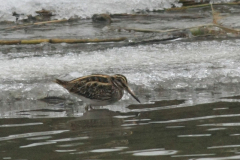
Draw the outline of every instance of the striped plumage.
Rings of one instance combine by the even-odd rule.
[[[140,103],[139,99],[138,99],[128,86],[128,83],[126,77],[122,75],[118,74],[112,76],[106,75],[94,74],[96,75],[90,75],[82,77],[69,81],[63,81],[58,79],[57,78],[55,82],[59,84],[65,88],[71,93],[73,93],[80,97],[87,105],[87,107],[96,106],[102,106],[111,104],[116,102],[121,99],[124,93],[124,89],[126,91],[130,94]]]

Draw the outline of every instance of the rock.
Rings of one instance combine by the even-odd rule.
[[[16,17],[16,21],[18,21],[19,17],[25,14],[21,14],[14,12],[13,11],[12,16],[15,16]]]
[[[106,23],[110,24],[112,22],[111,17],[107,14],[94,14],[92,17],[92,21],[98,23]]]
[[[37,11],[35,12],[41,16],[53,16],[52,12],[44,9],[43,9],[39,11]]]

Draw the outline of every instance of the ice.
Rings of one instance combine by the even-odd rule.
[[[225,2],[226,3],[234,1],[235,0],[211,0],[210,3],[218,3]]]
[[[0,8],[0,15],[1,21],[6,20],[15,21],[15,17],[11,15],[13,11],[24,15],[19,18],[21,19],[26,18],[28,14],[36,15],[35,11],[43,9],[50,10],[57,16],[53,17],[59,19],[74,17],[78,17],[85,18],[90,17],[94,14],[99,13],[112,13],[110,14],[119,13],[132,13],[133,11],[160,10],[165,8],[169,8],[173,6],[179,7],[183,4],[177,2],[179,0],[130,0],[132,1],[126,0],[86,0],[88,1],[82,0],[72,0],[68,1],[64,0],[41,0],[43,1],[35,0],[10,0],[6,1],[1,1]],[[234,0],[212,0],[211,3],[229,2]]]
[[[92,74],[124,74],[128,79],[131,86],[137,91],[136,87],[149,90],[174,89],[206,89],[211,88],[218,84],[234,85],[240,83],[240,47],[239,49],[240,40],[223,40],[221,41],[178,42],[167,44],[156,44],[125,47],[89,52],[85,52],[75,53],[71,52],[64,54],[55,54],[43,56],[31,56],[34,54],[30,52],[28,57],[26,52],[24,57],[16,58],[12,59],[8,57],[10,53],[0,57],[0,82],[1,96],[6,98],[10,95],[17,99],[22,98],[35,99],[42,98],[50,93],[53,96],[52,90],[58,96],[66,96],[69,92],[53,82],[55,78],[64,78],[68,80],[82,76]]]
[[[178,0],[130,0],[132,1],[124,0],[101,0],[103,1],[95,0],[87,0],[89,1],[81,0],[72,0],[68,1],[64,0],[44,0],[40,1],[36,0],[9,0],[7,1],[2,1],[0,5],[1,9],[0,14],[1,20],[10,20],[15,21],[15,17],[12,16],[12,12],[16,11],[15,12],[23,14],[22,18],[27,15],[31,14],[36,15],[35,11],[41,10],[42,8],[53,11],[56,16],[56,18],[60,19],[65,18],[76,17],[76,16],[84,18],[90,17],[94,14],[99,13],[112,13],[110,14],[119,13],[131,13],[132,11],[147,10],[154,10],[166,8],[170,8],[173,4],[176,6],[182,6],[178,2]]]

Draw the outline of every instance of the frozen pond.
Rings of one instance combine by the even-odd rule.
[[[219,160],[224,159],[240,159],[238,138],[240,134],[239,123],[240,111],[239,107],[240,83],[240,39],[234,38],[210,39],[206,38],[196,39],[177,39],[166,41],[155,41],[160,38],[170,38],[164,35],[149,33],[122,31],[95,24],[89,18],[75,21],[14,29],[10,28],[19,24],[13,23],[0,25],[0,39],[57,38],[110,38],[127,37],[128,40],[120,42],[72,44],[62,43],[58,44],[44,43],[33,45],[0,45],[0,158],[7,159],[139,159]],[[151,1],[111,1],[105,0],[100,3],[93,0],[79,4],[74,0],[69,3],[63,1],[55,6],[53,1],[43,0],[41,4],[34,1],[24,0],[21,4],[14,0],[2,2],[3,8],[0,13],[3,20],[15,20],[8,11],[15,11],[26,14],[42,8],[55,10],[56,18],[68,18],[74,16],[85,18],[91,17],[95,13],[131,13],[138,11],[161,9],[181,5],[176,1],[155,0]],[[59,78],[68,80],[90,74],[122,74],[128,77],[129,85],[143,104],[138,104],[132,97],[127,94],[118,102],[112,105],[100,107],[85,112],[83,101],[52,81]],[[138,28],[160,30],[178,28],[184,28],[211,23],[211,10],[200,10],[198,14],[194,12],[180,13],[150,13],[149,17],[138,16],[129,18],[118,16],[114,17],[111,27]],[[221,22],[225,25],[240,28],[238,7],[225,6],[220,8],[227,12],[230,16]],[[144,43],[149,37],[155,40]],[[118,10],[113,10],[115,5],[119,6]],[[68,4],[67,8],[63,11],[63,7]]]
[[[146,102],[164,99],[190,99],[194,103],[198,103],[194,97],[200,90],[205,94],[213,94],[205,97],[207,102],[215,101],[214,97],[220,97],[224,96],[235,95],[239,93],[238,87],[240,79],[239,62],[240,58],[239,54],[240,50],[239,48],[240,42],[237,38],[233,40],[182,42],[176,41],[163,44],[158,44],[142,45],[107,49],[103,50],[86,52],[76,52],[72,51],[64,53],[56,53],[46,52],[49,54],[40,56],[34,52],[1,54],[0,74],[1,82],[1,104],[6,107],[1,107],[2,118],[14,114],[16,110],[23,110],[22,106],[26,102],[28,107],[24,109],[34,108],[32,103],[41,103],[36,100],[49,96],[54,96],[64,98],[77,104],[78,99],[60,86],[53,82],[55,78],[71,79],[82,76],[92,74],[108,74],[112,75],[117,73],[125,75],[129,80],[130,85],[143,102]],[[122,111],[126,111],[126,103],[135,103],[127,94],[119,104],[113,105],[114,110]],[[10,107],[12,103],[16,104],[14,108]],[[39,104],[42,108],[44,104]]]

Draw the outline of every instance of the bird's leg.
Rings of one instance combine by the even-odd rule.
[[[86,105],[85,107],[85,111],[88,111],[89,105]]]
[[[86,111],[91,110],[93,109],[91,105],[86,105],[85,109]]]
[[[91,105],[89,105],[90,109],[92,110],[93,109]]]

